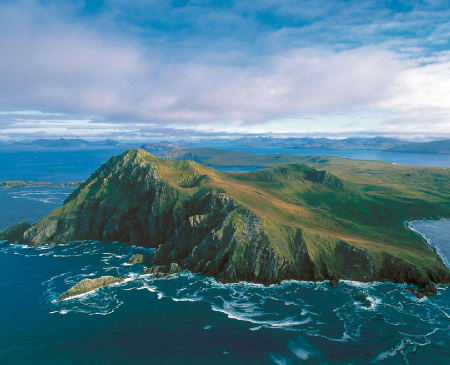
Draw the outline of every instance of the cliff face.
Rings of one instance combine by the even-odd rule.
[[[64,242],[68,240],[85,239],[104,241],[117,241],[150,247],[155,247],[166,240],[168,232],[173,230],[171,218],[173,214],[173,207],[177,199],[177,191],[161,179],[152,160],[144,161],[137,157],[136,153],[130,153],[112,159],[95,172],[91,177],[68,197],[63,206],[55,210],[25,232],[19,242],[34,245]]]
[[[240,203],[222,188],[241,186],[234,194],[243,201],[249,192],[248,186],[238,185],[252,180],[271,185],[277,171],[292,182],[298,170],[302,177],[294,182],[326,191],[346,193],[341,181],[331,174],[297,165],[290,169],[281,168],[269,174],[241,175],[233,186],[219,181],[215,172],[192,162],[174,162],[162,160],[142,150],[131,150],[113,158],[96,171],[89,179],[70,195],[63,206],[57,209],[26,230],[15,242],[33,245],[52,244],[75,240],[119,241],[142,246],[156,248],[153,259],[153,265],[169,265],[175,262],[182,268],[214,277],[225,282],[247,281],[269,284],[288,279],[307,280],[345,279],[362,281],[387,280],[417,284],[421,288],[427,287],[432,291],[432,283],[449,282],[448,271],[436,255],[431,267],[422,267],[386,251],[359,247],[342,239],[318,233],[302,227],[288,225],[273,219],[265,218]]]

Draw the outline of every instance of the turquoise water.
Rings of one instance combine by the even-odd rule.
[[[127,260],[135,253],[151,253],[151,250],[114,243],[85,241],[50,247],[29,248],[22,246],[0,245],[0,364],[294,364],[446,364],[450,356],[450,288],[440,285],[436,296],[419,300],[408,291],[406,286],[383,283],[368,285],[348,281],[332,288],[327,283],[287,282],[279,286],[266,287],[246,284],[223,285],[211,279],[187,272],[169,279],[153,280],[148,276],[139,276],[146,264],[126,265]],[[60,205],[70,192],[71,188],[42,187],[32,188],[0,189],[0,230],[11,222],[24,219],[35,220]],[[57,298],[75,283],[87,277],[95,277],[102,275],[128,275],[127,281],[58,303]],[[450,220],[413,222],[412,228],[421,231],[444,256],[449,246]],[[27,176],[58,175],[58,169],[47,162],[43,168],[36,159],[35,164],[26,172]],[[82,162],[85,155],[73,157],[79,176],[89,173],[90,165],[100,161],[104,156],[93,157],[85,167]],[[366,291],[372,305],[367,309],[353,299],[360,290]]]

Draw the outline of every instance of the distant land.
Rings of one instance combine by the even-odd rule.
[[[89,141],[82,139],[69,139],[61,138],[59,139],[40,139],[29,141],[21,141],[9,143],[1,142],[0,147],[4,148],[27,149],[50,148],[88,148],[111,147],[119,147],[124,145],[117,141],[111,139],[107,139],[100,141]]]
[[[340,139],[318,138],[285,138],[263,137],[247,137],[232,140],[220,139],[205,139],[195,142],[189,142],[182,140],[175,142],[162,141],[158,143],[152,143],[144,144],[140,147],[150,152],[160,151],[167,151],[181,147],[217,147],[221,148],[234,147],[276,147],[286,149],[304,149],[327,150],[377,150],[395,152],[417,153],[430,154],[446,154],[450,153],[450,140],[423,142],[413,142],[390,138],[381,137],[367,138],[352,138]]]
[[[50,186],[73,186],[73,187],[81,185],[84,181],[77,181],[62,183],[40,182],[34,182],[14,181],[8,181],[0,183],[0,187],[3,188],[33,187]]]
[[[244,138],[233,141],[234,144],[238,145],[242,145],[250,147],[256,147],[273,146],[294,149],[365,149],[386,150],[397,146],[408,145],[410,142],[389,138],[380,137],[368,138],[353,138],[339,139],[317,138],[282,138],[261,137],[257,138]]]
[[[176,144],[170,142],[164,141],[162,141],[158,143],[149,143],[143,144],[140,148],[144,149],[150,152],[155,151],[168,151],[174,148],[180,147],[181,145],[180,143]]]
[[[434,141],[423,143],[412,143],[408,145],[402,145],[395,147],[389,149],[389,151],[402,152],[412,153],[435,154],[450,154],[450,139],[446,139],[448,140]]]
[[[165,159],[153,155],[142,149],[132,149],[113,157],[98,169],[66,199],[65,203],[32,226],[22,222],[0,232],[0,239],[33,246],[79,240],[117,241],[156,249],[151,264],[169,267],[177,264],[182,269],[214,277],[223,282],[246,281],[267,284],[279,283],[284,280],[330,281],[334,285],[342,279],[366,282],[383,281],[413,284],[427,292],[436,293],[435,283],[450,283],[450,272],[434,250],[416,233],[408,229],[407,221],[450,216],[450,169],[401,166],[383,162],[351,160],[334,157],[283,155],[259,155],[208,148],[183,148],[165,155]],[[227,173],[186,159],[194,158],[206,163],[271,167],[257,172]]]
[[[352,138],[340,139],[318,138],[286,138],[264,137],[245,137],[237,139],[203,139],[195,141],[180,140],[175,142],[166,141],[142,143],[122,143],[112,139],[106,139],[102,141],[89,141],[82,139],[40,139],[28,141],[5,142],[0,140],[0,148],[29,149],[49,148],[58,149],[108,148],[119,147],[131,148],[136,147],[144,149],[149,152],[158,154],[182,147],[217,147],[221,148],[242,147],[252,147],[256,148],[271,147],[286,149],[344,150],[377,150],[395,152],[431,154],[450,154],[450,139],[430,142],[410,142],[392,138],[379,137],[369,138]]]

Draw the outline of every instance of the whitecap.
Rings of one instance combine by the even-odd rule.
[[[255,331],[260,329],[264,326],[255,326],[257,327],[252,327],[248,329],[251,331]]]
[[[191,298],[177,298],[171,297],[172,300],[176,302],[194,302],[201,301],[205,298],[200,297],[196,298],[189,297]]]
[[[292,353],[298,358],[302,360],[308,360],[310,356],[310,353],[306,350],[300,347],[294,345],[290,345],[289,347]]]
[[[408,339],[404,339],[390,349],[378,355],[375,359],[370,362],[373,363],[381,361],[382,361],[397,354],[397,352],[401,352],[405,349],[406,345],[405,346],[405,341],[408,341]]]

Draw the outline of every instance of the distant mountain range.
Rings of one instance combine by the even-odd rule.
[[[180,143],[176,144],[170,142],[164,141],[162,141],[158,143],[149,143],[143,144],[143,145],[139,147],[148,151],[168,151],[174,148],[180,147]]]
[[[317,138],[284,138],[262,137],[246,137],[234,140],[203,140],[196,143],[190,143],[182,141],[179,141],[184,143],[173,143],[180,147],[201,147],[205,146],[222,148],[243,146],[248,147],[277,147],[287,149],[306,149],[329,150],[353,149],[358,150],[379,150],[395,152],[421,153],[430,154],[450,154],[450,140],[446,140],[426,142],[413,142],[390,138],[381,137],[367,138],[353,138],[339,139]]]
[[[390,151],[403,152],[415,153],[436,154],[450,154],[450,139],[446,139],[448,140],[434,141],[423,143],[412,143],[408,145],[401,145],[390,149]]]
[[[411,143],[396,139],[380,137],[370,138],[351,138],[336,140],[338,139],[318,138],[282,138],[260,137],[258,138],[244,138],[233,141],[233,144],[254,147],[272,146],[293,149],[364,149],[387,150],[399,146],[409,145]]]
[[[124,145],[112,139],[108,139],[101,141],[96,141],[94,142],[81,139],[69,139],[61,138],[59,139],[39,139],[31,141],[23,141],[15,142],[7,144],[3,142],[0,143],[0,147],[7,148],[28,148],[32,149],[41,148],[85,148],[108,147],[119,147]]]

